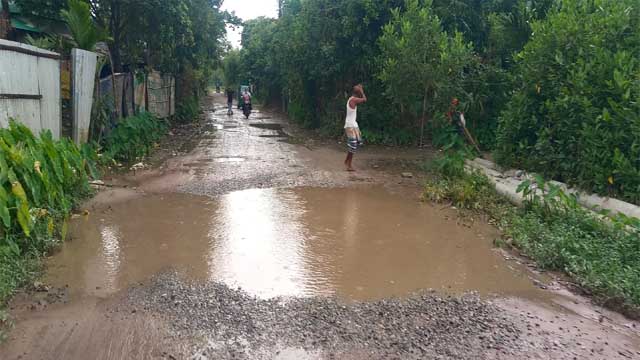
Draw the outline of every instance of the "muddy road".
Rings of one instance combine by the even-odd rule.
[[[10,307],[16,325],[0,348],[0,359],[495,359],[640,359],[640,324],[591,304],[588,299],[572,294],[560,283],[493,245],[500,232],[479,219],[460,218],[454,209],[419,202],[420,180],[418,174],[401,176],[433,154],[427,150],[403,150],[367,147],[355,157],[356,174],[343,171],[343,147],[314,140],[286,122],[281,115],[257,109],[247,122],[239,112],[227,117],[221,95],[207,98],[202,123],[173,130],[147,165],[125,175],[104,179],[107,184],[72,222],[71,239],[47,260],[48,273],[36,289],[16,296]]]

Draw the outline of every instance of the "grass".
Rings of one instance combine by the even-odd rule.
[[[640,230],[636,227],[629,227],[629,219],[615,218],[609,221],[578,205],[576,199],[539,180],[537,184],[528,182],[520,189],[526,199],[524,208],[517,208],[498,195],[485,176],[477,173],[467,174],[455,159],[456,153],[437,160],[429,168],[431,179],[424,185],[424,200],[453,203],[458,208],[484,212],[496,222],[503,232],[502,244],[510,245],[532,259],[542,268],[566,273],[582,288],[606,305],[633,317],[640,316]],[[535,192],[536,188],[549,190]]]

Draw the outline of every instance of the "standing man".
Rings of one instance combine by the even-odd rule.
[[[356,171],[352,166],[353,155],[362,144],[362,139],[359,127],[357,121],[357,108],[358,104],[365,103],[367,99],[361,84],[357,84],[359,85],[353,86],[352,95],[348,100],[346,108],[346,114],[345,125],[344,127],[347,138],[348,153],[344,163],[348,171]]]
[[[232,88],[231,87],[227,87],[226,91],[227,97],[227,102],[228,110],[227,114],[230,115],[234,114],[233,113],[232,109],[233,103],[234,92]]]

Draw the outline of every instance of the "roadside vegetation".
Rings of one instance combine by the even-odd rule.
[[[448,203],[464,211],[478,211],[488,215],[504,234],[499,244],[512,247],[536,262],[542,268],[566,273],[584,290],[593,295],[602,303],[636,318],[640,315],[640,221],[620,215],[609,217],[588,210],[579,205],[575,196],[565,193],[558,187],[547,182],[538,174],[524,181],[518,190],[525,197],[524,208],[517,208],[497,193],[493,186],[483,174],[465,171],[464,162],[471,150],[451,145],[442,156],[426,167],[432,176],[425,184],[423,199],[439,203]]]
[[[39,269],[39,259],[51,249],[65,239],[70,214],[79,201],[92,193],[88,180],[99,177],[95,166],[97,157],[94,149],[88,146],[78,147],[68,139],[53,140],[51,133],[47,131],[37,137],[25,126],[12,121],[9,128],[0,129],[0,309],[17,287],[23,286],[37,274]]]
[[[93,193],[88,181],[99,178],[99,166],[117,161],[130,164],[148,155],[155,145],[168,131],[168,123],[148,113],[143,113],[125,119],[104,139],[102,153],[98,155],[96,145],[84,145],[79,148],[69,139],[54,140],[48,131],[36,136],[22,124],[12,121],[7,129],[0,129],[0,341],[9,320],[3,308],[16,289],[32,283],[41,273],[42,258],[66,239],[69,219],[79,202]]]
[[[155,145],[168,131],[168,124],[166,121],[159,119],[147,112],[143,112],[138,115],[129,117],[122,120],[114,130],[106,137],[104,151],[101,155],[105,158],[102,163],[112,160],[120,161],[129,164],[139,160],[148,155]]]
[[[293,120],[331,136],[341,136],[344,117],[344,105],[354,83],[364,83],[369,100],[358,112],[365,141],[401,145],[414,145],[433,140],[434,130],[443,121],[452,97],[459,98],[470,131],[478,140],[482,150],[494,152],[499,164],[538,172],[547,178],[562,181],[586,190],[640,204],[640,4],[635,0],[424,0],[394,0],[372,1],[348,0],[285,0],[281,2],[281,16],[277,19],[260,18],[245,22],[241,50],[230,55],[234,77],[238,69],[243,70],[242,78],[253,82],[262,101],[281,106]]]

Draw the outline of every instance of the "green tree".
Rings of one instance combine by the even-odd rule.
[[[107,36],[106,32],[95,25],[91,16],[90,10],[90,6],[86,3],[80,0],[68,0],[68,10],[66,9],[61,10],[61,16],[67,24],[70,32],[71,32],[74,45],[78,48],[90,51],[94,50],[96,45],[99,41],[106,40]]]
[[[359,0],[316,0],[312,1],[286,0],[281,3],[281,16],[277,19],[259,19],[245,23],[243,38],[242,58],[250,77],[258,86],[260,96],[264,99],[275,102],[281,100],[292,119],[307,126],[319,128],[330,134],[339,133],[342,125],[347,94],[355,83],[364,82],[368,94],[377,99],[362,110],[361,116],[366,119],[367,126],[366,131],[375,131],[376,135],[384,133],[388,135],[401,128],[401,124],[393,124],[394,119],[385,103],[382,85],[375,75],[378,67],[376,60],[379,53],[377,41],[383,27],[390,19],[390,8],[402,6],[402,0],[363,1]]]
[[[393,100],[413,112],[420,121],[420,144],[423,144],[425,124],[433,117],[436,110],[443,109],[450,98],[462,85],[465,67],[471,63],[473,54],[470,45],[464,42],[461,33],[457,33],[452,37],[442,30],[440,21],[431,8],[431,2],[427,0],[423,6],[416,0],[406,0],[406,10],[395,9],[390,23],[386,25],[380,38],[382,69],[380,76]]]
[[[240,83],[243,78],[241,58],[239,50],[232,50],[227,53],[223,59],[224,82],[226,87],[230,87],[233,89],[237,89],[241,85]]]
[[[60,14],[61,10],[67,8],[67,0],[13,0],[20,9],[23,14],[33,15],[36,16],[53,19],[60,19]]]
[[[640,204],[640,7],[635,0],[564,0],[542,21],[532,22],[533,36],[517,57],[516,73],[519,85],[499,120],[496,157],[504,165],[521,167],[603,194],[613,194]]]

